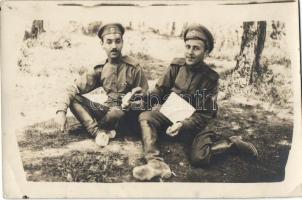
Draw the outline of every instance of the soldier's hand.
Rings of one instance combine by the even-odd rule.
[[[132,98],[132,94],[133,93],[129,92],[122,98],[122,104],[121,105],[123,110],[128,110],[130,105],[130,99]]]
[[[66,114],[64,111],[58,111],[56,115],[56,122],[57,122],[59,126],[59,130],[63,132],[66,131],[67,127],[67,123]]]
[[[182,123],[181,122],[177,122],[172,125],[173,126],[168,127],[168,129],[166,131],[167,134],[173,137],[177,135],[178,135],[179,131],[182,126]]]

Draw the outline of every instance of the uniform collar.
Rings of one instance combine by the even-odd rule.
[[[186,66],[190,71],[195,72],[204,71],[206,67],[206,64],[202,61],[200,62],[199,62],[193,65],[186,65]]]
[[[101,65],[106,65],[104,64],[108,63],[108,58],[105,59],[101,61]],[[119,65],[123,62],[124,58],[125,57],[120,57],[118,62],[117,65]]]

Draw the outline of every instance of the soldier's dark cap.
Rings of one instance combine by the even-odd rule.
[[[121,24],[117,23],[109,23],[111,24],[106,24],[101,27],[98,32],[98,34],[97,34],[100,39],[104,38],[102,37],[108,34],[120,34],[122,37],[125,31],[124,27]]]
[[[205,43],[207,51],[210,53],[213,49],[214,45],[214,39],[212,33],[205,27],[199,24],[194,24],[187,27],[184,32],[184,41],[191,40],[191,39],[196,40],[201,40]]]

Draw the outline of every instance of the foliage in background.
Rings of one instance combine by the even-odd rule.
[[[236,59],[239,52],[241,42],[242,28],[240,25],[236,26],[222,27],[208,27],[213,33],[215,40],[215,48],[206,61],[210,64],[216,66],[215,70],[219,72],[221,76],[220,86],[221,96],[220,98],[226,100],[233,96],[241,95],[245,97],[259,100],[263,102],[269,102],[276,105],[288,107],[292,100],[292,86],[290,68],[291,63],[287,49],[285,29],[284,23],[273,21],[268,24],[265,45],[260,63],[263,67],[263,76],[259,78],[255,84],[246,87],[243,83],[243,78],[239,75],[232,75],[230,72],[235,66]],[[85,24],[80,24],[79,22],[71,21],[66,29],[61,31],[53,31],[45,29],[46,32],[41,33],[37,39],[29,39],[25,40],[20,52],[20,56],[18,62],[19,71],[30,76],[41,77],[51,77],[55,76],[64,80],[77,76],[100,62],[105,56],[99,44],[99,39],[95,36],[97,31],[102,24],[101,20]],[[136,58],[145,72],[148,79],[152,80],[156,80],[164,73],[172,58],[183,56],[183,42],[181,37],[182,29],[186,26],[173,23],[167,25],[167,30],[154,27],[149,27],[144,24],[135,24],[129,23],[125,35],[124,54],[132,56]]]

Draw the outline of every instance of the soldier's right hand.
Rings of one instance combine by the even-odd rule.
[[[66,131],[67,127],[67,123],[66,114],[64,111],[58,111],[56,115],[56,122],[57,122],[59,126],[59,130],[63,132]]]

